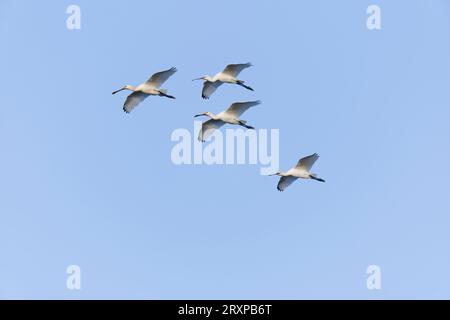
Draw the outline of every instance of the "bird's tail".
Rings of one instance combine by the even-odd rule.
[[[321,182],[325,182],[325,180],[316,176],[315,174],[310,174],[310,178],[317,181]]]
[[[159,89],[158,91],[160,96],[163,96],[171,99],[175,99],[175,97],[167,94],[167,90],[165,89]]]
[[[254,91],[254,89],[244,84],[244,81],[238,80],[236,83],[241,86],[247,89],[247,90]]]

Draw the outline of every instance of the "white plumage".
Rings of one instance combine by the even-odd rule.
[[[129,90],[134,91],[127,98],[124,104],[123,109],[126,113],[130,113],[132,110],[149,96],[152,95],[163,96],[168,98],[175,99],[175,97],[167,94],[167,90],[163,89],[160,89],[160,86],[172,76],[177,70],[177,69],[173,67],[167,70],[159,72],[154,74],[145,82],[136,87],[131,85],[127,85],[118,90],[113,92],[112,94],[115,94],[123,90]]]
[[[237,79],[237,78],[241,71],[252,66],[251,63],[247,63],[243,64],[231,64],[227,65],[223,71],[218,73],[213,77],[206,75],[202,77],[193,80],[204,80],[202,92],[202,98],[209,99],[212,94],[216,91],[216,89],[224,83],[235,84],[239,85],[249,90],[253,91],[252,88],[244,84],[244,81]]]
[[[279,191],[283,191],[290,185],[299,178],[306,179],[311,179],[322,182],[325,182],[325,180],[318,178],[316,174],[310,172],[312,167],[319,157],[317,153],[311,155],[300,159],[296,165],[296,166],[292,168],[286,172],[278,172],[272,175],[277,175],[281,177],[278,183],[277,188]]]
[[[247,121],[240,119],[243,113],[252,107],[260,104],[262,102],[258,101],[237,102],[231,104],[229,108],[217,114],[210,112],[204,112],[193,117],[206,116],[211,118],[203,122],[198,136],[198,140],[204,142],[215,130],[219,129],[226,124],[238,125],[250,129],[255,129],[251,126],[247,125]],[[166,89],[160,89],[161,85],[169,79],[178,70],[174,67],[167,70],[159,72],[154,74],[145,82],[136,87],[127,85],[118,90],[113,92],[113,94],[125,90],[133,91],[126,99],[123,109],[126,113],[130,112],[150,95],[164,96],[168,98],[175,99],[175,97],[168,95]],[[195,80],[204,80],[202,92],[202,98],[207,99],[224,83],[236,84],[252,91],[252,88],[244,84],[244,81],[238,79],[239,74],[245,69],[252,66],[249,62],[242,64],[230,64],[221,72],[217,73],[214,77],[204,76]],[[278,191],[283,191],[299,178],[304,179],[311,179],[322,182],[326,182],[315,174],[311,173],[311,169],[319,157],[317,153],[300,159],[295,166],[286,172],[278,172],[274,174],[280,177],[277,187]]]
[[[210,112],[205,112],[201,114],[196,115],[193,117],[203,116],[207,116],[211,119],[206,121],[202,125],[202,127],[199,133],[198,140],[203,142],[212,134],[214,130],[218,129],[226,123],[235,125],[239,125],[244,127],[248,129],[255,129],[252,127],[247,125],[247,121],[240,119],[240,116],[247,110],[251,107],[258,105],[262,102],[259,101],[251,101],[247,102],[238,102],[234,103],[226,110],[221,112],[216,115]]]

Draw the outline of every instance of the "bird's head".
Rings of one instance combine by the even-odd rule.
[[[134,91],[134,87],[130,85],[125,85],[124,87],[120,88],[120,89],[113,92],[112,93],[113,95],[121,91],[125,90],[129,90]]]
[[[209,78],[210,77],[206,75],[198,78],[193,79],[192,81],[200,80],[207,81]]]
[[[211,118],[215,117],[214,116],[211,112],[208,111],[200,114],[198,114],[193,117],[207,116]]]

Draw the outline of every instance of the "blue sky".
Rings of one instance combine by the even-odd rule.
[[[341,299],[450,298],[450,206],[448,194],[450,187],[450,6],[447,0],[419,1],[208,1],[137,1],[130,3],[115,1],[0,1],[0,84],[2,100],[0,111],[0,298],[83,299],[103,298],[174,299],[287,299],[336,298]],[[322,155],[313,169],[328,181],[324,184],[311,181],[299,181],[280,194],[276,189],[277,178],[259,175],[259,165],[209,166],[175,166],[170,160],[172,130],[179,128],[193,129],[193,114],[209,110],[217,113],[232,102],[260,99],[264,102],[245,116],[257,128],[280,128],[280,168],[288,169],[302,156],[316,152]],[[112,96],[111,92],[126,84],[140,84],[154,72],[175,66],[180,70],[165,85],[178,100],[150,97],[129,116],[121,112],[125,94]],[[219,71],[227,64],[249,61],[255,66],[241,74],[255,92],[235,86],[222,86],[208,102],[200,99],[200,84],[190,79]],[[372,3],[381,6],[382,30],[368,31],[366,7]],[[382,290],[366,289],[366,267],[373,264],[381,266]],[[81,30],[66,29],[66,7],[72,3],[81,7]],[[67,265],[80,265],[82,290],[74,291],[66,289]]]

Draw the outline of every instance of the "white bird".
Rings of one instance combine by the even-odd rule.
[[[235,84],[239,85],[249,90],[254,91],[252,88],[244,84],[244,81],[237,79],[237,77],[241,71],[253,65],[250,63],[246,63],[244,64],[231,64],[227,65],[223,71],[218,73],[213,77],[206,75],[202,77],[192,80],[204,80],[202,92],[202,98],[207,99],[215,92],[218,87],[224,83]]]
[[[204,113],[195,115],[194,117],[205,116],[211,117],[209,118],[211,119],[204,122],[198,136],[198,140],[204,142],[212,133],[215,130],[227,123],[229,124],[238,125],[242,126],[248,129],[254,129],[253,127],[246,125],[247,121],[243,120],[239,118],[246,110],[253,106],[258,105],[262,102],[258,101],[250,101],[248,102],[238,102],[234,103],[226,110],[221,112],[216,115],[210,112],[204,112]]]
[[[115,94],[123,90],[129,90],[133,91],[127,98],[124,104],[123,109],[126,113],[130,113],[133,109],[150,95],[163,96],[168,98],[175,99],[175,97],[167,94],[167,90],[163,89],[160,89],[160,86],[170,77],[178,70],[173,67],[170,69],[153,74],[147,81],[135,87],[131,85],[126,85],[120,89],[111,94]]]
[[[278,172],[271,175],[277,175],[281,177],[278,183],[277,188],[279,191],[283,191],[291,184],[299,178],[306,179],[311,179],[322,182],[325,182],[325,180],[318,178],[316,174],[310,172],[311,168],[319,157],[317,153],[311,155],[303,158],[298,161],[297,165],[286,172]]]

